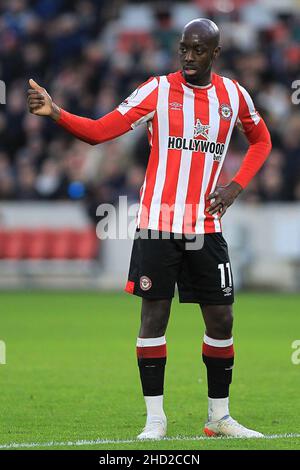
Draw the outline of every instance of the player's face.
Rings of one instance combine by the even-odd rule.
[[[209,74],[212,66],[213,61],[219,53],[220,47],[215,47],[215,45],[202,39],[200,35],[195,33],[196,34],[183,34],[179,46],[179,57],[185,79],[189,82],[197,84]]]

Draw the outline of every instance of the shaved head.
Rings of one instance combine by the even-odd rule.
[[[218,26],[211,20],[204,18],[197,18],[186,24],[182,32],[182,36],[179,45],[179,55],[183,71],[183,74],[187,81],[196,85],[205,85],[209,83],[211,78],[211,70],[214,60],[218,57],[220,50],[219,41],[220,43],[220,34]]]
[[[183,30],[183,35],[190,34],[198,38],[204,42],[212,44],[216,47],[219,45],[220,37],[219,29],[217,25],[212,21],[208,19],[204,18],[199,18],[193,20],[186,24]]]

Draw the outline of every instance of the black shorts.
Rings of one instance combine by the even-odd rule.
[[[234,291],[232,274],[228,252],[227,244],[221,233],[213,233],[194,236],[194,241],[181,234],[177,234],[141,229],[137,229],[133,245],[126,291],[141,297],[151,299],[169,299],[173,297],[176,283],[178,287],[180,302],[191,303],[198,303],[214,305],[232,304],[234,300]]]

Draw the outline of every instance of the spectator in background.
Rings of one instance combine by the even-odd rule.
[[[21,161],[18,166],[17,176],[16,193],[16,198],[22,200],[33,200],[37,199],[38,194],[35,188],[36,172],[34,167],[25,161]]]
[[[56,199],[59,195],[59,191],[61,183],[61,170],[59,165],[57,161],[52,158],[47,158],[43,163],[40,171],[36,179],[35,186],[38,196],[43,199]]]
[[[15,198],[15,183],[9,159],[9,155],[3,151],[0,151],[0,199],[6,199],[10,200]]]

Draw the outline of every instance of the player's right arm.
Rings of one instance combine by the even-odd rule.
[[[51,97],[45,89],[37,84],[34,80],[30,79],[29,83],[31,87],[28,91],[28,105],[29,111],[33,114],[41,116],[49,116],[62,127],[81,140],[93,145],[101,143],[115,138],[133,129],[138,125],[151,119],[155,112],[157,100],[157,90],[158,82],[156,78],[151,78],[140,86],[135,92],[114,110],[101,118],[96,120],[72,114],[62,109],[54,103]]]

